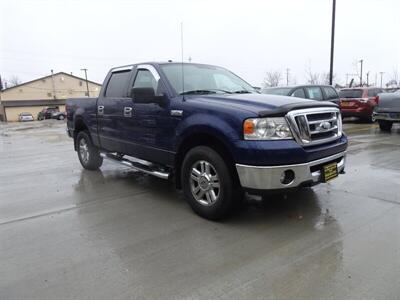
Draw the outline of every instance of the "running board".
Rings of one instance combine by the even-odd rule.
[[[160,178],[165,179],[169,179],[170,173],[165,171],[160,170],[156,170],[152,168],[153,164],[149,162],[145,161],[142,161],[146,163],[146,164],[139,163],[139,162],[126,159],[117,155],[102,152],[100,155],[102,157],[110,160],[114,162],[119,163],[132,168],[138,171]],[[143,160],[139,160],[137,161],[141,161]]]

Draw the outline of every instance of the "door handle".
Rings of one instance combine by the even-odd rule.
[[[124,115],[124,117],[131,117],[132,115],[132,109],[133,111],[132,107],[124,107],[123,113]]]
[[[98,106],[98,113],[99,115],[103,115],[104,113],[104,106]]]

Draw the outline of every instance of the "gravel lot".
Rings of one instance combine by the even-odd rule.
[[[65,123],[57,121],[46,121],[18,124],[0,124],[0,299],[7,299],[198,299],[400,299],[400,126],[396,126],[390,134],[380,132],[376,124],[360,124],[347,121],[345,128],[350,140],[348,152],[347,173],[330,183],[286,195],[274,195],[267,201],[250,203],[244,211],[221,223],[206,221],[195,215],[184,201],[181,193],[170,183],[134,172],[124,167],[106,161],[100,172],[85,171],[80,166],[71,141],[65,134]]]

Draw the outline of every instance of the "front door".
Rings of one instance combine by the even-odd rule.
[[[152,65],[138,65],[132,88],[153,88],[156,96],[160,96],[164,95],[165,100],[163,104],[153,103],[144,103],[138,99],[132,99],[133,107],[133,116],[124,126],[126,143],[125,148],[127,154],[146,160],[159,162],[168,165],[172,164],[173,160],[173,153],[171,148],[174,131],[173,124],[170,115],[169,102],[165,93],[165,89],[157,71]]]

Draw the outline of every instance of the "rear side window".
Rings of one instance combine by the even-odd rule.
[[[363,89],[353,89],[349,90],[341,90],[339,93],[340,98],[362,98],[363,91],[361,90]]]
[[[322,92],[320,88],[321,87],[307,87],[306,89],[308,93],[309,97],[309,99],[317,100],[321,100],[323,99]]]
[[[336,99],[340,98],[339,97],[335,89],[331,87],[323,87],[325,94],[326,94],[327,100]]]
[[[126,89],[127,85],[131,72],[129,71],[125,71],[123,72],[118,72],[112,73],[111,77],[107,85],[107,88],[105,94],[106,97],[126,97]]]
[[[291,96],[301,98],[306,98],[304,90],[301,88],[299,88],[295,90],[291,95]]]

